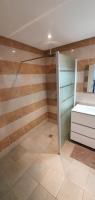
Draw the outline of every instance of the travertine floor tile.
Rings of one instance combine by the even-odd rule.
[[[14,193],[12,192],[14,191],[11,191],[5,195],[2,199],[3,200],[18,200]]]
[[[55,198],[49,193],[44,189],[46,188],[43,188],[40,184],[34,191],[31,196],[28,200],[54,200]]]
[[[42,184],[44,188],[45,187],[47,191],[51,193],[52,195],[56,197],[64,180],[65,176],[65,171],[63,169],[62,164],[60,160],[60,158],[58,162],[57,160],[57,163],[55,163],[54,167],[48,170],[48,171],[44,178],[42,179],[41,184],[41,186]]]
[[[90,169],[88,177],[86,186],[85,187],[87,191],[93,195],[95,195],[95,170],[94,169]]]
[[[67,175],[70,180],[77,185],[83,188],[85,187],[87,180],[89,172],[89,167],[88,167],[85,165],[75,160],[73,160],[71,164],[70,168],[68,172],[68,175]]]
[[[71,155],[71,157],[77,160],[78,160],[83,163],[94,169],[95,169],[95,151],[92,150],[87,148],[80,145],[78,145],[76,144]]]
[[[79,187],[70,181],[71,180],[65,179],[62,186],[61,187],[61,188],[57,196],[57,199],[60,200],[82,200],[83,194],[83,190]]]
[[[36,188],[38,184],[27,171],[16,183],[13,188],[13,193],[14,191],[15,196],[17,196],[18,200],[27,200],[32,193],[35,188]]]
[[[10,188],[8,184],[6,183],[4,175],[1,177],[0,175],[0,198],[1,200],[3,196],[8,192],[9,192]]]
[[[73,159],[64,153],[63,152],[60,156],[60,159],[62,163],[63,169],[65,172],[66,173],[67,173],[71,166]]]
[[[57,135],[57,125],[50,123],[46,123],[42,125],[37,128],[30,133],[29,137],[27,137],[23,142],[22,140],[21,146],[25,148],[26,150],[31,152],[34,153],[57,153],[58,151],[58,144],[57,140],[58,142]],[[51,133],[53,137],[50,138],[49,136]]]
[[[21,165],[18,163],[14,161],[14,163],[10,164],[5,171],[5,178],[8,184],[11,186],[24,174],[27,169],[26,170],[26,166],[22,165]]]
[[[62,152],[68,155],[69,157],[73,151],[73,150],[75,146],[75,144],[67,140],[64,145],[62,149]]]
[[[41,182],[48,170],[54,167],[57,161],[58,156],[56,155],[51,155],[47,154],[49,155],[39,155],[39,158],[37,159],[29,170],[29,171],[32,176],[33,177],[39,182]]]
[[[14,161],[18,161],[26,152],[26,150],[20,145],[17,146],[17,147],[12,150],[9,154],[9,155]]]
[[[95,195],[93,195],[85,191],[84,190],[83,200],[95,200]]]

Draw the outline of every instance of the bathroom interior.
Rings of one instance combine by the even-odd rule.
[[[38,48],[23,42],[12,37],[6,37],[6,35],[1,34],[0,39],[0,200],[83,200],[95,200],[95,37],[90,38],[90,37],[65,44],[57,45],[52,42],[52,36],[49,31],[48,37],[47,48],[45,49]],[[16,35],[21,30],[18,29]]]

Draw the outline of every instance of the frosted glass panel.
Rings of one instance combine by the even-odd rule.
[[[59,118],[60,130],[61,145],[62,147],[66,139],[70,137],[70,126],[71,114],[71,110],[74,105],[74,91],[75,73],[75,62],[72,58],[62,54],[59,54],[59,115],[60,113]]]

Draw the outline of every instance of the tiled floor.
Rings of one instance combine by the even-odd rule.
[[[90,167],[93,167],[91,168],[95,169],[95,150],[92,150],[85,147],[81,146],[77,144],[76,144],[72,152],[71,157],[74,158],[87,165]]]
[[[38,146],[40,150],[40,154],[35,148],[31,147],[31,142],[28,147],[28,138],[19,145],[13,150],[3,158],[0,161],[0,200],[95,200],[95,170],[70,157],[72,150],[73,152],[74,144],[67,142],[65,144],[61,155],[57,155],[55,152],[55,148],[51,148],[50,152],[46,153],[41,152],[44,149],[46,152],[45,147],[41,149],[41,145]],[[49,123],[46,130],[46,124],[42,127],[38,128],[40,134],[45,129],[48,136],[48,126],[51,127]],[[46,144],[46,149],[52,146],[52,141],[50,146],[50,144]],[[36,136],[34,136],[32,142],[34,142]],[[51,154],[52,149],[54,152]],[[39,134],[34,131],[37,135]],[[41,137],[43,142],[43,137]],[[53,132],[51,131],[49,134]],[[31,140],[31,135],[30,138]]]

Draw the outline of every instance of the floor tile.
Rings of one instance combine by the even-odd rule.
[[[91,168],[88,176],[87,183],[85,187],[88,192],[93,195],[95,195],[95,170],[92,169]]]
[[[63,152],[60,156],[60,159],[62,163],[63,169],[65,171],[66,175],[69,170],[71,166],[73,159],[64,153]]]
[[[83,163],[94,169],[95,169],[95,151],[92,150],[87,148],[80,145],[75,145],[75,146],[71,155],[71,157],[77,160],[78,160]]]
[[[11,186],[24,174],[26,170],[26,166],[22,165],[21,165],[18,163],[14,161],[14,163],[10,164],[5,171],[5,178],[8,184]]]
[[[0,199],[7,193],[10,191],[10,188],[8,184],[6,183],[4,175],[1,177],[0,175]]]
[[[85,191],[84,190],[83,200],[95,200],[95,195],[93,195]]]
[[[12,192],[14,191],[11,191],[5,195],[2,199],[3,200],[18,200],[14,193]]]
[[[86,184],[89,172],[89,167],[81,163],[80,162],[73,159],[72,163],[71,164],[70,168],[68,172],[68,177],[72,182],[81,187],[84,188]]]
[[[32,193],[35,188],[36,188],[38,184],[27,171],[16,183],[13,188],[13,193],[14,191],[15,196],[17,196],[18,200],[27,200]]]
[[[30,135],[26,139],[22,141],[21,146],[22,146],[27,150],[33,153],[57,153],[58,149],[57,138],[57,126],[55,126],[55,124],[50,123],[46,123],[41,126],[32,131],[31,131]],[[52,136],[50,139],[49,135],[52,134]]]
[[[62,149],[62,152],[68,155],[69,157],[73,151],[73,150],[75,146],[75,144],[67,140],[64,145]]]
[[[12,150],[11,151],[9,154],[9,155],[14,161],[18,161],[26,152],[26,150],[20,145],[17,146],[17,147]]]
[[[46,188],[43,188],[40,184],[34,191],[28,200],[54,200],[55,198],[49,193],[44,189]]]
[[[44,155],[43,154],[39,156],[38,159],[37,159],[29,170],[30,174],[39,182],[41,182],[48,170],[53,167],[53,164],[54,166],[56,161],[57,163],[57,155],[52,155],[54,156],[47,154],[49,155],[45,154],[47,155]]]
[[[56,162],[58,163],[55,163],[54,167],[48,170],[48,171],[44,178],[42,179],[41,184],[42,186],[46,188],[46,190],[52,194],[52,195],[56,197],[64,180],[65,176],[65,171],[63,169],[62,164],[60,160],[60,159]]]
[[[57,200],[82,200],[83,194],[83,190],[79,187],[70,181],[71,180],[65,179],[62,186],[61,187],[61,188],[57,196]]]

